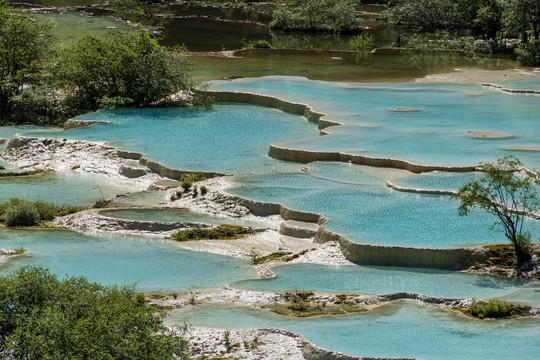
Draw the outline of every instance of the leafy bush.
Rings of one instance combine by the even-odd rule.
[[[205,239],[234,239],[242,237],[243,235],[251,233],[250,229],[241,226],[231,225],[222,225],[211,229],[195,229],[181,230],[172,235],[171,239],[178,241],[198,240]]]
[[[274,12],[272,21],[269,26],[274,29],[289,31],[327,32],[342,33],[358,33],[361,29],[361,21],[357,15],[352,1],[343,0],[332,6],[328,5],[325,0],[301,0],[293,5],[287,5],[279,6]]]
[[[184,190],[184,192],[188,192],[189,190],[192,186],[192,182],[188,180],[185,180],[181,182],[181,186]]]
[[[470,315],[481,319],[486,318],[496,318],[508,316],[511,314],[512,306],[511,304],[505,301],[493,299],[491,299],[487,302],[488,303],[474,300],[467,310]]]
[[[132,286],[109,287],[89,282],[84,278],[68,278],[61,280],[44,268],[33,266],[20,268],[11,275],[0,277],[0,348],[0,357],[5,360],[26,359],[88,359],[103,360],[107,359],[162,360],[175,359],[186,360],[186,341],[169,333],[163,323],[164,313],[157,310],[146,303],[143,296],[137,297]]]
[[[200,187],[201,195],[203,195],[203,196],[207,194],[208,190],[206,186],[202,186]]]
[[[362,35],[358,35],[354,36],[350,42],[350,45],[353,51],[357,53],[367,53],[371,51],[375,48],[374,38],[371,35],[367,34],[360,34]]]
[[[37,209],[33,204],[26,202],[22,202],[6,209],[4,214],[4,218],[5,222],[8,227],[25,226],[33,226],[37,224],[40,220],[40,215]]]
[[[39,202],[30,202],[30,201],[18,198],[11,198],[9,202],[0,205],[0,217],[2,217],[7,226],[11,227],[20,226],[33,226],[44,220],[51,220],[58,216],[67,215],[81,210],[80,208],[67,206],[58,206],[51,203]]]
[[[518,54],[517,60],[522,64],[529,66],[540,66],[540,40],[536,40],[522,45],[514,51]]]

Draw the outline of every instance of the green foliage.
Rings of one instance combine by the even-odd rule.
[[[485,302],[473,300],[467,311],[470,315],[481,319],[488,318],[497,318],[509,316],[511,314],[512,306],[511,304],[505,301],[494,299],[490,299],[487,303]]]
[[[0,220],[3,219],[7,226],[11,227],[20,226],[33,226],[37,224],[41,221],[55,219],[53,217],[67,215],[81,210],[80,208],[67,206],[68,205],[60,206],[51,203],[39,202],[30,202],[30,201],[18,198],[11,198],[9,202],[0,205]]]
[[[447,31],[435,31],[435,36],[431,36],[424,34],[418,34],[408,37],[403,36],[399,38],[399,43],[393,44],[398,47],[416,49],[433,49],[456,50],[461,50],[478,54],[491,54],[505,51],[505,45],[498,41],[492,39],[488,40],[476,39],[470,36],[462,37],[451,36]]]
[[[518,55],[517,59],[521,64],[529,66],[540,66],[540,41],[536,40],[525,44],[523,44],[518,48],[515,51]]]
[[[31,204],[26,202],[22,202],[22,203],[11,206],[5,210],[3,217],[5,222],[8,227],[25,226],[34,226],[39,222],[40,218],[39,213],[36,208],[36,207]]]
[[[171,239],[178,241],[198,240],[207,239],[236,239],[241,237],[252,232],[250,229],[241,226],[231,225],[221,225],[217,227],[210,229],[195,229],[181,230],[172,235]]]
[[[372,36],[368,34],[360,34],[362,35],[358,35],[354,36],[350,42],[350,45],[353,51],[357,53],[368,53],[372,51],[375,47],[375,44],[374,40]]]
[[[200,187],[201,195],[203,196],[207,194],[208,190],[206,186],[202,186]]]
[[[162,322],[165,314],[157,311],[136,296],[132,286],[108,287],[89,282],[84,278],[68,278],[61,280],[42,267],[23,267],[8,276],[0,277],[0,355],[4,360],[27,359],[93,359],[97,360],[122,359],[143,359],[148,360],[187,359],[185,353],[187,345],[184,339],[169,334]]]
[[[314,295],[313,292],[299,291],[297,290],[293,292],[287,292],[284,294],[285,300],[291,304],[287,307],[292,310],[299,311],[307,310],[310,306],[311,298]]]
[[[462,187],[454,197],[461,201],[458,210],[460,216],[467,215],[473,207],[480,208],[496,216],[498,220],[494,223],[492,230],[497,226],[502,226],[506,237],[512,242],[518,266],[531,259],[530,240],[530,234],[523,230],[524,220],[527,215],[536,212],[540,205],[535,183],[539,182],[540,174],[535,171],[525,169],[517,158],[513,156],[507,156],[494,162],[481,165],[484,177],[478,181],[472,181]]]
[[[52,23],[47,21],[36,21],[27,14],[12,8],[0,0],[0,124],[17,123],[22,123],[14,113],[13,98],[25,93],[31,94],[32,90],[24,87],[24,85],[38,84],[43,77],[41,70],[42,61],[49,53],[52,40],[44,36],[52,27]],[[17,112],[24,107],[21,103],[24,99],[16,98]]]
[[[301,0],[292,5],[279,5],[273,14],[273,19],[269,26],[274,29],[288,31],[322,32],[345,33],[356,33],[361,31],[361,21],[357,15],[352,1],[343,0],[332,6],[328,5],[325,0]]]
[[[182,174],[181,179],[183,181],[189,181],[193,183],[194,182],[203,181],[207,179],[205,175],[202,173],[196,172],[192,172],[190,173],[186,173]]]
[[[188,192],[192,186],[192,182],[189,180],[185,180],[181,182],[181,186],[184,190],[184,192]]]
[[[273,48],[270,42],[266,41],[267,40],[247,41],[245,38],[241,40],[242,48],[242,49],[246,49],[265,48]]]
[[[187,90],[193,86],[189,73],[191,65],[183,48],[175,48],[169,51],[165,47],[158,45],[156,40],[152,39],[146,31],[128,32],[110,31],[104,38],[98,38],[91,36],[86,36],[77,42],[61,50],[53,73],[59,84],[67,90],[68,100],[74,106],[81,109],[95,109],[101,106],[113,107],[122,106],[147,106],[169,94],[182,90]]]

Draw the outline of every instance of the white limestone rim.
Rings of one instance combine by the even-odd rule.
[[[504,86],[496,84],[485,82],[481,84],[482,86],[491,87],[495,88],[503,92],[533,95],[540,95],[540,90],[533,90],[519,89],[515,89],[505,88]]]

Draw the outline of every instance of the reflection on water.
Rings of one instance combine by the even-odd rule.
[[[495,70],[513,69],[518,65],[515,61],[503,59],[485,58],[480,59],[457,54],[432,52],[426,53],[411,51],[381,51],[362,58],[355,57],[352,53],[342,52],[313,52],[293,50],[276,50],[258,49],[239,52],[235,58],[217,58],[213,56],[195,56],[196,65],[194,71],[195,78],[199,80],[208,80],[220,78],[224,76],[257,77],[270,75],[301,76],[316,80],[353,82],[408,81],[431,74],[452,72],[457,68],[479,68]]]

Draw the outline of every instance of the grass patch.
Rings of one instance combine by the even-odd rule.
[[[240,238],[248,234],[254,233],[251,229],[240,226],[232,225],[221,225],[217,227],[210,229],[195,229],[181,230],[173,234],[170,238],[177,241],[199,240],[206,239],[235,239]]]
[[[252,264],[257,265],[273,261],[278,260],[286,262],[289,262],[297,258],[306,253],[316,249],[306,249],[294,254],[290,252],[284,251],[278,251],[264,256],[254,249],[251,249],[250,257]]]
[[[504,318],[513,317],[528,316],[529,314],[530,307],[523,305],[514,305],[505,301],[495,299],[491,299],[487,302],[474,300],[470,306],[464,312],[469,315],[480,319],[489,318]]]
[[[11,198],[9,202],[0,204],[0,221],[4,222],[8,227],[25,226],[35,226],[40,222],[54,219],[57,216],[62,216],[74,213],[83,209],[81,208],[63,205],[59,206],[51,203],[41,202],[33,202],[18,198]]]
[[[340,315],[352,313],[367,312],[369,310],[353,301],[344,301],[350,295],[342,294],[336,295],[334,299],[329,301],[323,300],[315,296],[313,292],[299,291],[297,290],[293,292],[285,292],[283,295],[286,303],[276,303],[265,307],[275,313],[281,315],[299,317],[325,316],[336,315]]]

